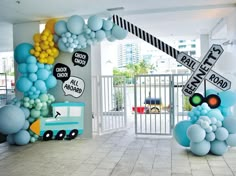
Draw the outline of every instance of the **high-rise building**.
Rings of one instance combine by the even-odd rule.
[[[132,64],[138,63],[141,58],[140,49],[140,44],[136,43],[127,43],[125,44],[120,44],[118,47],[118,56],[117,67],[120,68],[124,68],[127,64],[134,63]]]

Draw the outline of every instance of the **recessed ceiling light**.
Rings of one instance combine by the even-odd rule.
[[[108,8],[107,11],[113,11],[124,10],[124,7],[116,7],[112,8]]]

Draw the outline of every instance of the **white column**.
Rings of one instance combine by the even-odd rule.
[[[202,59],[209,49],[209,35],[207,34],[201,34],[200,37],[200,46],[201,54],[200,58]]]

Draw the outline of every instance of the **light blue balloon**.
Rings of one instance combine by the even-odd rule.
[[[113,35],[116,39],[121,40],[122,40],[127,37],[128,33],[129,32],[123,29],[119,26],[118,25],[114,25],[112,29],[112,37]]]
[[[37,72],[38,68],[39,67],[35,64],[27,64],[27,71],[31,73],[33,73]]]
[[[14,51],[14,58],[17,64],[24,63],[26,63],[26,59],[31,55],[30,52],[30,50],[34,48],[32,44],[26,43],[22,43],[18,45],[17,45]]]
[[[59,36],[55,34],[53,36],[53,40],[56,44],[58,42],[59,38]]]
[[[193,142],[191,141],[190,145],[190,149],[192,153],[198,156],[203,156],[209,153],[210,149],[210,142],[208,141],[204,140],[200,142],[197,142],[199,143]]]
[[[17,90],[21,92],[27,92],[31,87],[33,83],[27,78],[23,77],[20,77],[17,81],[16,86]]]
[[[212,154],[221,156],[222,155],[228,150],[228,147],[225,141],[213,140],[215,141],[211,142],[211,147],[210,151]]]
[[[95,38],[96,35],[95,32],[91,32],[90,35],[91,38]]]
[[[29,80],[33,82],[35,82],[38,78],[36,74],[34,73],[32,73],[28,75]]]
[[[218,127],[221,127],[222,126],[222,122],[218,120],[215,125]]]
[[[38,67],[38,69],[43,68],[44,68],[44,64],[37,62],[37,64],[36,64]]]
[[[209,125],[208,121],[202,121],[200,125],[203,129],[207,129],[209,126]]]
[[[22,63],[18,65],[18,71],[21,73],[27,73],[27,64],[26,63]]]
[[[29,127],[29,121],[27,120],[26,119],[24,125],[22,129],[25,130],[27,130]]]
[[[109,31],[105,31],[106,37],[107,38],[111,37],[112,36],[111,31],[110,29]]]
[[[83,43],[87,41],[86,40],[85,36],[81,34],[81,35],[78,36],[77,39],[79,43]]]
[[[37,90],[36,87],[32,86],[30,89],[31,92],[35,92]]]
[[[190,141],[188,137],[187,138],[187,133],[186,133],[188,128],[192,125],[192,122],[188,120],[183,120],[176,124],[175,128],[174,126],[173,135],[174,137],[179,144],[186,147],[189,147],[190,143]]]
[[[24,145],[28,144],[30,140],[30,136],[29,132],[25,130],[22,130],[20,131],[15,134],[14,135],[13,137],[16,144],[17,145]]]
[[[37,61],[36,57],[31,55],[32,56],[27,57],[26,62],[28,64],[36,64],[37,62]]]
[[[232,113],[229,107],[227,108],[221,107],[221,106],[217,109],[220,109],[221,112],[224,117],[227,117],[232,115]]]
[[[61,20],[56,22],[54,27],[55,33],[59,36],[60,36],[64,33],[68,32],[67,25],[65,21]]]
[[[212,89],[207,89],[206,92],[206,96],[211,95],[212,94],[217,95],[218,93],[216,90]]]
[[[0,108],[0,133],[7,134],[12,134],[18,132],[24,126],[25,120],[25,115],[23,111],[18,107],[13,105],[7,105]]]
[[[73,40],[77,39],[77,35],[74,34],[71,36]]]
[[[38,81],[39,80],[46,80],[48,77],[50,73],[49,72],[47,69],[39,69],[36,74],[37,74]]]
[[[210,142],[215,140],[216,136],[215,137],[215,133],[211,132],[209,133],[207,133],[205,139]]]
[[[210,126],[204,130],[208,133],[212,132],[213,129],[212,126]]]
[[[73,35],[69,32],[66,32],[65,35],[65,37],[69,38]],[[67,22],[67,24],[68,24],[68,23]]]
[[[71,43],[69,44],[73,43],[73,38],[71,37],[69,38],[68,39],[68,43]]]
[[[58,47],[60,51],[64,52],[68,52],[68,49],[62,40],[63,39],[59,39],[58,42]]]
[[[103,19],[100,17],[96,15],[92,15],[94,16],[90,16],[88,19],[88,20],[87,24],[90,29],[94,31],[98,31],[99,30],[103,27]]]
[[[218,127],[220,128],[217,128],[216,132],[215,130],[216,139],[220,141],[223,141],[227,139],[229,134],[226,128],[222,127]]]
[[[211,117],[213,118],[210,118],[212,124],[216,124],[217,120],[215,117]]]
[[[29,109],[24,107],[20,107],[20,109],[24,112],[25,118],[26,119],[29,117],[30,113]]]
[[[220,106],[227,108],[232,106],[236,104],[236,93],[230,90],[226,91],[224,91],[219,93],[219,96],[221,100],[221,102]]]
[[[57,80],[53,75],[49,75],[47,80],[45,82],[48,89],[50,89],[56,86],[57,82]]]
[[[115,37],[111,36],[106,38],[108,39],[107,40],[110,42],[113,42],[117,39]]]
[[[235,133],[236,133],[236,118],[234,117],[226,117],[223,122],[223,127],[227,129],[229,133],[232,133],[230,134]]]
[[[11,135],[8,135],[6,139],[9,144],[11,145],[15,145],[15,140],[14,142],[13,134],[9,134]]]
[[[83,18],[77,15],[74,15],[70,17],[67,22],[67,27],[70,32],[77,35],[83,32],[83,28],[85,23]]]
[[[32,143],[36,142],[37,139],[35,137],[31,137],[30,140],[31,144]]]
[[[62,37],[61,39],[63,43],[67,43],[67,38],[66,37]]]
[[[206,134],[205,130],[202,128],[201,127],[201,126],[197,124],[194,124],[190,126],[187,130],[187,135],[191,142],[200,142],[205,139]]]
[[[105,32],[102,30],[98,30],[97,32],[96,30],[95,36],[98,41],[102,41],[106,36]]]
[[[222,115],[220,110],[218,109],[214,109],[210,110],[207,114],[207,116],[211,118],[214,117],[218,120],[222,121],[224,118],[224,116]]]
[[[44,68],[49,71],[51,71],[51,70],[53,66],[49,64],[45,64]]]
[[[112,21],[108,20],[103,20],[103,24],[102,28],[105,30],[107,30],[107,31],[112,29],[114,23]]]
[[[37,80],[34,84],[35,87],[42,93],[46,91],[47,89],[44,81],[40,80]]]
[[[236,134],[235,133],[233,134],[229,134],[228,139],[227,137],[226,142],[229,146],[234,147],[236,146]]]
[[[215,125],[211,125],[213,133],[214,132],[215,132],[217,128],[217,126]]]

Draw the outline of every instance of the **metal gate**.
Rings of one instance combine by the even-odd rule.
[[[190,75],[182,74],[167,74],[165,75],[139,75],[135,77],[134,95],[134,99],[135,105],[133,109],[135,112],[135,134],[149,134],[153,135],[157,134],[166,135],[170,135],[175,124],[182,120],[187,119],[187,112],[192,108],[188,103],[188,98],[182,94],[182,88],[185,83],[188,79]]]
[[[115,76],[117,77],[111,76],[95,76],[93,77],[92,78],[92,102],[93,124],[93,133],[101,134],[114,131],[120,129],[122,129],[126,127],[127,120],[126,105],[126,96],[125,77]]]

